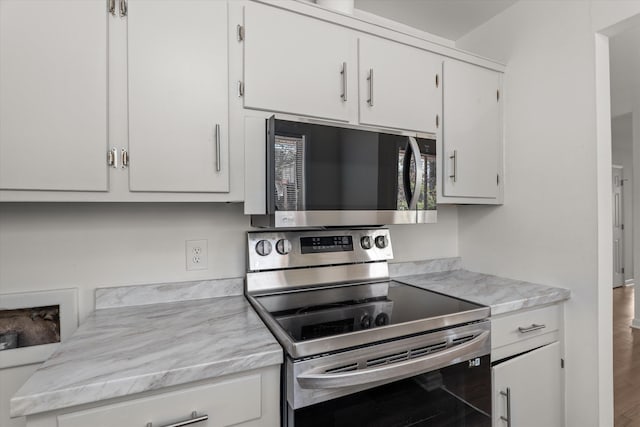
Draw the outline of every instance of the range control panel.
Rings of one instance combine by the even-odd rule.
[[[255,271],[325,265],[358,263],[393,259],[389,229],[352,229],[350,230],[316,230],[294,231],[266,231],[248,233],[248,259],[249,271]]]

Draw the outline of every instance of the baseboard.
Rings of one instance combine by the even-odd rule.
[[[631,327],[636,329],[640,329],[640,318],[636,318],[632,320],[632,322]]]
[[[625,280],[625,282],[624,286],[634,286],[634,279],[629,279]]]

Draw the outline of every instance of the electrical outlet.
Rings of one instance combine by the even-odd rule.
[[[204,270],[208,269],[208,253],[207,248],[208,244],[208,240],[188,240],[186,243],[186,249],[185,253],[186,257],[186,268],[188,271],[195,270]]]

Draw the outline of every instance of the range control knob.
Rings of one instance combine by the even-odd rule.
[[[383,249],[387,247],[388,245],[388,240],[386,236],[384,235],[380,235],[375,238],[375,244],[377,248]]]
[[[279,254],[284,255],[288,254],[291,250],[291,242],[287,239],[281,239],[276,242],[276,250]]]
[[[371,249],[373,245],[373,239],[370,237],[372,236],[363,236],[360,241],[361,247],[366,250]]]
[[[372,324],[372,320],[368,313],[364,313],[366,314],[363,314],[360,320],[360,323],[361,329],[368,329],[370,328]]]
[[[266,256],[270,254],[272,250],[272,244],[267,240],[262,240],[258,241],[255,247],[256,252],[261,256]]]
[[[384,326],[388,324],[389,322],[389,318],[388,314],[384,313],[381,313],[377,315],[375,319],[375,325],[378,326]]]

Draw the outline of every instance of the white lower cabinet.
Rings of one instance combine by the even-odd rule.
[[[193,422],[193,426],[208,427],[241,426],[246,427],[276,427],[280,425],[280,388],[279,381],[280,365],[229,376],[193,386],[182,387],[165,393],[144,394],[139,397],[100,406],[85,405],[74,410],[65,410],[27,417],[27,427],[110,427],[119,426],[158,427],[172,425],[199,417],[206,418],[199,422]]]
[[[493,394],[493,427],[559,427],[563,425],[563,406],[560,344],[555,342],[498,364],[492,368]]]
[[[492,351],[492,411],[493,427],[560,427],[564,425],[564,387],[561,344],[562,336],[562,306],[557,304],[544,307],[520,311],[492,318]]]

